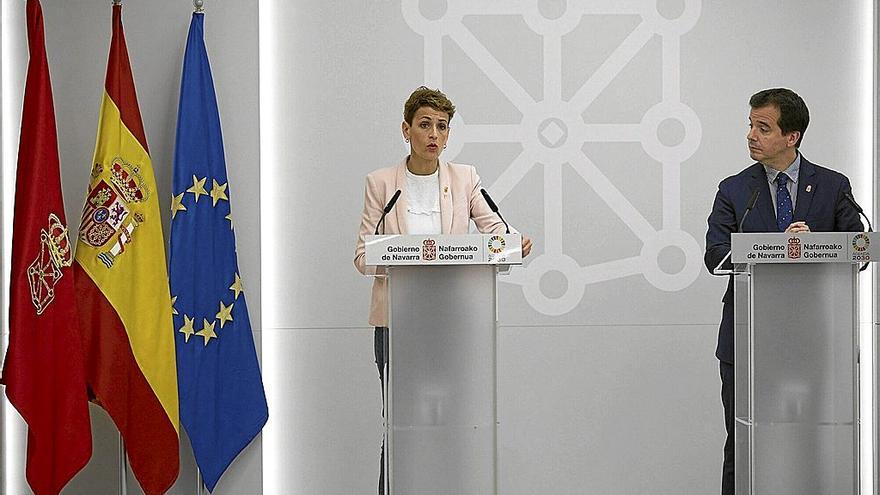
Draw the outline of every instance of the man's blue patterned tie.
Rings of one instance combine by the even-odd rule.
[[[780,172],[776,178],[777,188],[777,192],[776,197],[777,201],[777,221],[778,231],[783,232],[792,223],[793,217],[793,208],[791,196],[786,186],[789,179],[786,173]]]

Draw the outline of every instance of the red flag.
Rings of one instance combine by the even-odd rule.
[[[69,241],[62,196],[53,101],[45,47],[42,12],[39,0],[27,0],[27,27],[30,57],[25,88],[18,160],[14,212],[10,294],[10,337],[2,378],[8,398],[28,424],[27,479],[36,495],[57,494],[89,460],[92,450],[87,391],[74,300],[72,245]]]

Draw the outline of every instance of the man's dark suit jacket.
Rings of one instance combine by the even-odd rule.
[[[756,205],[746,218],[742,228],[744,232],[778,232],[774,207],[771,196],[766,172],[762,164],[756,163],[741,172],[725,179],[720,183],[708,221],[706,240],[705,265],[711,272],[730,251],[731,233],[736,232],[751,194],[756,188],[759,192]],[[802,156],[797,185],[798,189],[793,221],[805,221],[813,232],[848,232],[863,231],[863,226],[857,211],[844,196],[844,192],[851,192],[850,182],[845,175],[810,162]],[[733,316],[733,282],[731,278],[723,298],[723,313],[715,356],[722,362],[734,363]]]

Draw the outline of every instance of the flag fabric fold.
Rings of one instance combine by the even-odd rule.
[[[170,280],[174,314],[181,423],[189,436],[206,487],[212,491],[223,473],[235,458],[258,434],[268,419],[268,409],[238,266],[230,206],[231,196],[227,175],[219,114],[210,66],[204,41],[204,13],[193,13],[183,63],[174,161],[170,261]]]
[[[30,56],[24,93],[14,210],[9,315],[10,337],[1,380],[6,386],[6,395],[28,425],[26,478],[35,495],[57,494],[90,459],[92,448],[87,392],[81,344],[77,326],[72,265],[73,257],[63,205],[53,99],[46,52],[42,11],[39,0],[28,0],[26,5],[28,42]]]
[[[171,302],[157,187],[140,113],[122,25],[120,4],[112,6],[112,35],[94,156],[76,249],[75,282],[88,384],[96,402],[107,411],[122,435],[131,469],[146,494],[162,494],[172,486],[179,472],[178,399]]]

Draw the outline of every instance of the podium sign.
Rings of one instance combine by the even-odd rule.
[[[368,235],[365,240],[365,264],[378,266],[415,265],[521,264],[521,234],[469,234],[457,235],[445,234],[443,235]]]
[[[734,264],[734,324],[736,495],[838,495],[859,493],[859,376],[858,265],[879,259],[880,237],[872,233],[748,233],[731,235],[731,260]]]
[[[823,233],[794,234],[776,233],[757,233],[733,234],[731,244],[731,262],[736,263],[826,263],[831,262],[854,263],[877,261],[880,257],[880,235],[872,232],[848,233]]]

